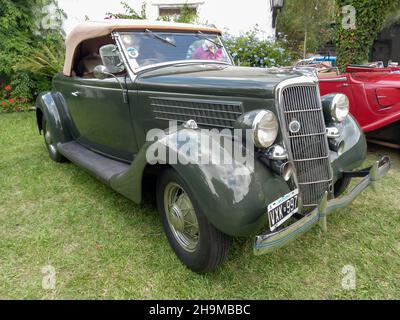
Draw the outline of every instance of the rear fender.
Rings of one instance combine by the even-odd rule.
[[[73,139],[69,129],[69,119],[66,112],[64,100],[63,100],[61,95],[56,93],[46,92],[39,95],[36,101],[36,108],[41,112],[43,117],[45,117],[47,122],[48,128],[54,140],[58,143],[62,143],[70,141]],[[39,111],[37,111],[37,125],[40,133],[42,129],[41,116],[39,116]]]

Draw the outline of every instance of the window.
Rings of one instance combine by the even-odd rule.
[[[147,32],[129,32],[120,34],[129,61],[134,69],[156,64],[170,62],[186,60],[212,60],[224,63],[231,64],[228,54],[219,36],[215,34],[182,33],[176,32],[162,32],[151,31]]]
[[[161,17],[180,16],[182,12],[183,6],[178,6],[176,7],[159,7],[159,16]],[[188,9],[192,14],[196,15],[197,13],[197,7],[189,7]]]

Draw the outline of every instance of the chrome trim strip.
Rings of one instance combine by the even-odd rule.
[[[330,157],[328,156],[324,157],[313,158],[301,159],[297,159],[293,161],[295,162],[304,162],[318,160],[328,159]]]
[[[255,255],[262,255],[273,251],[287,244],[291,241],[297,238],[313,227],[318,222],[320,222],[323,229],[326,229],[326,216],[335,210],[349,205],[361,192],[380,178],[384,176],[389,170],[391,165],[389,157],[384,157],[379,161],[375,162],[370,171],[370,174],[362,179],[360,183],[358,184],[345,196],[328,201],[328,192],[325,193],[316,209],[303,218],[284,229],[276,232],[257,236],[253,247]]]
[[[339,78],[332,79],[326,78],[319,78],[319,82],[340,82],[347,81],[347,77],[343,77]]]
[[[146,66],[134,69],[134,73],[137,74],[141,73],[150,69],[155,69],[155,68],[172,66],[177,65],[183,65],[204,64],[214,64],[232,66],[232,64],[226,62],[211,60],[175,60],[177,61],[172,61],[159,63]]]
[[[327,133],[325,132],[320,132],[316,133],[308,134],[298,135],[294,135],[290,137],[291,139],[300,138],[315,136],[319,136],[324,135]]]

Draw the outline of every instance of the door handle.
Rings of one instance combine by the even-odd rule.
[[[349,87],[349,84],[345,83],[346,84],[342,84],[341,87]]]
[[[76,97],[77,97],[81,94],[80,93],[79,91],[73,91],[75,92],[71,92],[71,96],[72,95]]]

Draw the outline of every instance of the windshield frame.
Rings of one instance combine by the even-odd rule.
[[[132,64],[128,58],[128,53],[125,47],[122,43],[121,36],[122,35],[129,32],[134,33],[138,31],[127,30],[125,31],[112,32],[112,37],[114,38],[121,53],[123,61],[127,67],[128,71],[133,79],[137,75],[147,70],[158,68],[171,66],[178,65],[203,64],[213,64],[233,66],[234,64],[233,60],[230,54],[222,40],[221,34],[215,33],[203,33],[199,36],[217,36],[220,42],[222,47],[225,51],[227,55],[229,62],[224,61],[210,60],[197,60],[193,59],[179,60],[169,61],[152,64],[140,67],[136,67]],[[184,34],[184,32],[175,32],[171,31],[163,30],[163,33],[167,32],[171,32],[175,33]],[[196,31],[194,31],[186,34],[191,34],[196,35]]]

